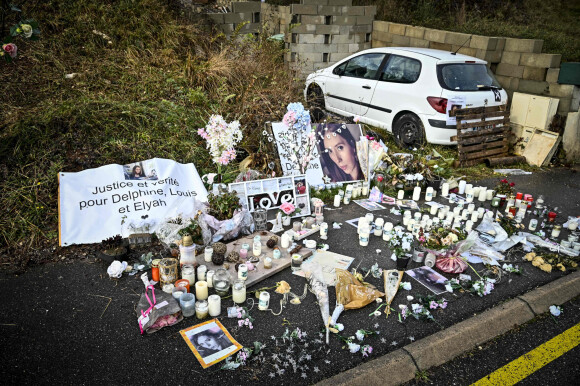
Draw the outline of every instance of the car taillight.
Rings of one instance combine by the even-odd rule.
[[[445,98],[433,97],[427,97],[427,100],[431,107],[435,109],[437,112],[445,114],[446,113],[447,105],[447,101],[449,101]]]

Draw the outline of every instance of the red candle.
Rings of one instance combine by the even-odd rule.
[[[178,280],[174,283],[175,287],[184,287],[186,288],[188,293],[190,292],[190,285],[189,280],[185,279],[181,279],[179,280]]]
[[[523,193],[519,192],[517,192],[516,197],[516,199],[521,200],[523,197]]]
[[[548,221],[550,222],[554,222],[555,219],[557,215],[555,212],[549,212],[548,215]]]

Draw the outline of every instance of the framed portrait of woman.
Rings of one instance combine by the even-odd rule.
[[[188,328],[180,331],[181,335],[204,369],[213,365],[221,361],[239,351],[242,347],[229,333],[221,323],[216,319],[214,319]]]
[[[365,154],[359,154],[361,146],[357,146],[361,139],[362,135],[361,126],[357,124],[339,124],[328,123],[316,125],[316,134],[319,158],[320,163],[323,175],[332,182],[340,182],[359,181],[365,179],[363,172],[364,165],[361,163],[369,157]]]

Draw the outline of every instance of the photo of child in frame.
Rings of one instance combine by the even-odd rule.
[[[138,162],[127,164],[123,166],[125,180],[158,180],[157,173],[154,161],[143,163],[145,162]]]
[[[321,167],[324,175],[330,178],[330,182],[338,182],[364,180],[364,177],[357,153],[356,143],[360,140],[362,133],[359,125],[333,124],[319,124],[316,129],[317,144]]]
[[[241,349],[242,347],[230,334],[221,323],[217,319],[213,319],[180,331],[181,335],[204,369],[217,363],[230,356]]]

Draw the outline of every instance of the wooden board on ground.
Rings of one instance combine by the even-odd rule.
[[[562,138],[556,133],[544,130],[536,129],[534,133],[531,137],[525,149],[522,154],[530,164],[537,166],[542,166],[549,162],[557,148]]]
[[[256,269],[248,272],[248,277],[246,281],[246,286],[248,289],[253,285],[277,273],[286,268],[290,267],[291,263],[291,256],[285,248],[281,248],[280,243],[280,236],[278,246],[281,252],[281,259],[273,259],[273,249],[267,247],[266,243],[271,236],[278,236],[273,233],[266,231],[259,231],[226,244],[227,248],[226,256],[231,251],[239,251],[244,243],[250,244],[250,249],[248,252],[248,260],[253,257],[252,252],[253,238],[257,235],[261,236],[262,252],[259,262],[254,264]],[[216,265],[211,262],[205,262],[203,253],[195,257],[199,265],[206,265],[208,270],[215,270],[226,267]],[[238,278],[234,263],[227,263],[230,265],[228,272],[234,280]],[[304,247],[297,253],[306,258],[312,255],[313,251]],[[272,258],[272,268],[266,270],[263,265],[263,260],[267,257]]]

